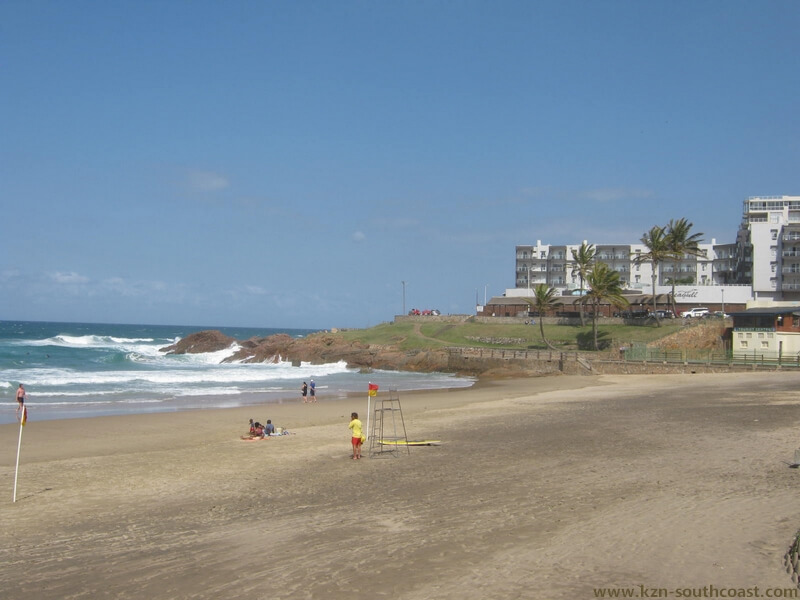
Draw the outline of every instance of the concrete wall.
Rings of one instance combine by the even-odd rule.
[[[514,368],[541,375],[554,375],[559,374],[576,375],[625,374],[680,374],[773,371],[784,369],[797,370],[800,365],[786,364],[782,366],[758,364],[743,365],[727,364],[711,364],[657,361],[627,361],[616,358],[614,350],[604,353],[506,350],[483,348],[451,348],[448,363],[449,369],[455,372],[481,373],[490,369],[503,368]]]

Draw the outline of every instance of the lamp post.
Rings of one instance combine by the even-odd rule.
[[[721,290],[722,304],[721,309],[724,319],[725,311],[724,292],[724,286]]]
[[[406,313],[406,302],[405,289],[406,283],[405,281],[401,281],[401,282],[403,289],[403,294],[402,299],[403,297],[403,302],[402,307],[403,305],[403,310],[402,314],[405,315]]]

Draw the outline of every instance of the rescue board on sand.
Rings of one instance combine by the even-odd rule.
[[[433,446],[442,444],[440,440],[422,440],[418,441],[392,440],[381,440],[379,444],[386,445],[391,445],[414,446]]]

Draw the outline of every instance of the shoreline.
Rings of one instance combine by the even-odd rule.
[[[245,594],[291,598],[393,597],[399,599],[505,597],[589,598],[595,588],[647,587],[796,587],[781,563],[800,521],[795,499],[799,473],[781,461],[792,459],[800,417],[797,373],[774,374],[569,376],[478,381],[472,388],[400,393],[409,439],[441,439],[443,444],[361,461],[349,460],[349,412],[366,410],[366,394],[316,403],[269,406],[269,413],[250,407],[32,422],[24,428],[17,503],[11,503],[18,425],[0,428],[0,508],[6,525],[0,533],[0,584],[10,598],[238,598]],[[288,428],[294,434],[256,442],[240,441],[250,417]]]
[[[168,414],[201,410],[229,410],[240,408],[267,406],[301,403],[299,389],[268,392],[259,392],[245,391],[237,394],[223,395],[214,394],[181,396],[159,402],[153,408],[154,400],[142,400],[138,403],[149,408],[135,412],[122,412],[118,405],[105,408],[99,403],[88,402],[77,407],[53,409],[48,405],[38,407],[35,400],[28,400],[29,413],[28,418],[39,423],[51,421],[145,414]],[[7,398],[0,413],[0,426],[15,425],[16,401],[12,398]],[[362,392],[339,390],[329,394],[327,387],[318,388],[317,398],[328,398],[328,401],[362,395],[366,398],[366,391]],[[478,381],[477,377],[467,378],[460,379],[472,379],[471,385],[455,386],[439,388],[421,388],[399,392],[403,394],[433,392],[440,390],[459,390],[472,388]],[[136,401],[128,400],[120,406],[135,405]],[[44,413],[46,417],[37,421],[37,416]],[[264,400],[265,395],[272,398]],[[200,406],[206,402],[209,406]],[[231,406],[224,406],[227,402]]]

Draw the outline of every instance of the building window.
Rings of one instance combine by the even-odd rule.
[[[771,239],[773,240],[777,240],[778,232],[778,230],[776,229],[771,229]]]
[[[767,341],[762,341],[761,344],[761,348],[764,349],[768,349],[769,347],[769,342]]]
[[[742,341],[740,342],[740,346],[743,350],[744,349],[748,348],[748,342],[746,341]]]

